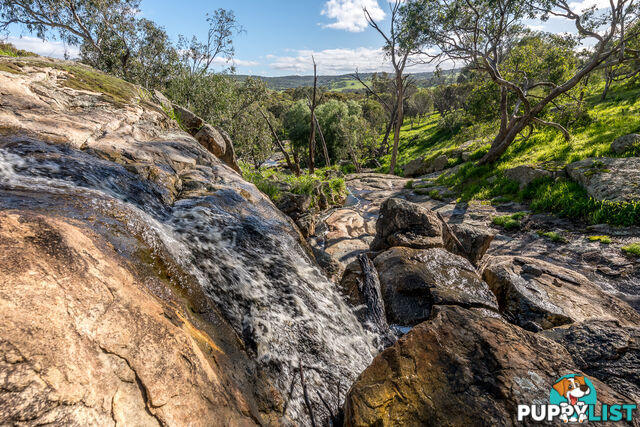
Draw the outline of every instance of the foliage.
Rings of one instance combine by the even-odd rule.
[[[612,241],[610,237],[605,235],[600,235],[596,236],[588,236],[587,239],[591,242],[598,242],[602,244],[611,244]]]
[[[21,57],[33,56],[37,56],[36,54],[25,50],[18,49],[10,43],[6,43],[0,42],[0,56]]]
[[[502,227],[506,230],[517,230],[521,228],[521,220],[528,214],[525,212],[519,212],[509,215],[499,216],[492,218],[493,225],[497,225]]]
[[[544,237],[550,240],[555,243],[559,243],[563,244],[569,242],[557,232],[550,232],[538,231],[537,233],[540,237]]]
[[[622,251],[631,256],[640,256],[640,243],[635,243],[622,247]]]
[[[262,169],[258,170],[252,169],[245,163],[241,163],[244,177],[255,185],[274,202],[280,199],[283,191],[312,196],[312,205],[316,206],[317,202],[315,199],[318,195],[317,191],[323,191],[328,200],[334,200],[342,198],[346,195],[347,191],[345,182],[343,178],[333,177],[332,172],[336,172],[336,168],[318,168],[314,174],[304,174],[298,177],[294,175],[282,172],[272,169]]]

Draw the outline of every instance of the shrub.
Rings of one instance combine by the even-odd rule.
[[[492,218],[493,225],[502,226],[505,230],[517,230],[521,228],[521,220],[528,214],[525,212],[519,212],[511,215],[499,216]]]
[[[567,239],[563,237],[557,232],[550,232],[538,231],[537,233],[540,237],[544,237],[547,238],[553,242],[558,243],[567,243]]]
[[[587,239],[592,242],[599,242],[602,244],[610,244],[612,241],[610,237],[608,236],[591,236],[587,237]]]
[[[622,248],[622,251],[629,255],[634,256],[640,256],[640,243],[634,243],[629,245]]]

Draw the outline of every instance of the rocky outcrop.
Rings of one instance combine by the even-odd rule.
[[[213,154],[234,170],[241,174],[241,171],[238,164],[234,146],[228,134],[222,130],[208,124],[201,118],[196,115],[192,112],[176,104],[172,104],[173,111],[181,126],[187,131],[202,145]]]
[[[457,305],[465,307],[473,307],[486,308],[497,312],[498,306],[495,297],[476,272],[474,267],[465,259],[438,248],[434,249],[419,250],[407,248],[393,248],[375,257],[374,262],[379,274],[382,293],[389,323],[403,325],[415,325],[428,319],[434,305]]]
[[[580,373],[571,356],[562,346],[540,335],[528,332],[501,319],[459,307],[439,307],[432,319],[416,327],[408,334],[378,356],[359,378],[348,393],[345,408],[345,426],[377,425],[382,426],[408,425],[413,426],[464,425],[508,426],[517,424],[517,405],[538,402],[548,402],[549,393],[555,381],[568,373]],[[609,404],[630,401],[630,397],[618,393],[596,379],[592,378],[600,403]]]
[[[623,325],[640,324],[640,315],[626,303],[608,294],[581,274],[537,259],[524,257],[491,257],[486,261],[483,271],[483,277],[497,298],[501,313],[510,321],[524,328],[535,332],[546,329],[593,319],[606,320],[619,320]]]
[[[373,358],[376,348],[372,334],[365,331],[333,285],[320,273],[291,219],[280,212],[266,197],[183,130],[145,90],[73,62],[0,58],[0,65],[9,60],[15,72],[0,72],[0,209],[11,219],[0,219],[0,229],[11,223],[6,235],[0,232],[0,347],[0,382],[11,387],[0,387],[0,424],[27,423],[32,419],[51,424],[114,424],[111,408],[123,425],[162,423],[166,425],[301,424],[308,422],[299,381],[299,365],[305,366],[305,380],[318,421],[329,415],[316,393],[354,380]]]
[[[622,154],[635,148],[636,149],[640,148],[640,135],[636,134],[629,134],[618,138],[612,143],[611,148],[612,151],[617,154]]]
[[[425,175],[434,172],[438,172],[444,170],[448,165],[448,156],[442,155],[432,159],[425,159],[424,157],[413,160],[404,166],[404,177],[416,177]]]
[[[552,176],[551,172],[546,170],[530,166],[525,165],[521,165],[514,168],[509,169],[504,172],[504,176],[509,179],[517,182],[520,184],[520,188],[524,188],[532,182],[537,179],[548,178]]]
[[[153,283],[170,291],[171,287],[159,276],[133,274],[129,262],[121,257],[103,238],[76,221],[40,214],[6,211],[0,214],[0,355],[0,424],[131,425],[203,425],[219,424],[256,425],[261,422],[254,397],[241,378],[228,375],[233,363],[248,363],[233,359],[220,347],[230,347],[222,333],[212,337],[199,330],[189,312],[180,307],[176,293],[163,302],[147,289]],[[236,354],[241,354],[236,341]]]
[[[566,171],[570,178],[584,187],[589,195],[598,200],[622,202],[640,201],[640,186],[628,184],[640,182],[640,158],[636,157],[629,158],[591,158],[572,163],[566,166]]]
[[[439,247],[443,247],[443,225],[437,214],[414,203],[402,199],[390,198],[382,204],[379,217],[376,226],[376,236],[370,247],[374,251],[387,249],[393,247],[408,247],[418,249],[425,249]]]
[[[450,226],[450,231],[443,234],[445,248],[451,252],[466,258],[473,264],[477,266],[488,250],[496,235],[488,228],[463,224],[454,224]],[[457,243],[452,237],[456,237]]]
[[[628,395],[635,402],[640,402],[640,373],[638,369],[640,365],[640,327],[623,326],[617,321],[591,320],[561,328],[556,328],[542,332],[545,336],[561,344],[571,355],[577,367],[588,375],[599,379],[618,392]]]

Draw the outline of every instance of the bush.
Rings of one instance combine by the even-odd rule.
[[[599,242],[602,244],[610,244],[612,241],[610,237],[608,236],[591,236],[587,237],[587,239],[592,242]]]
[[[509,231],[513,230],[517,230],[521,228],[521,220],[528,214],[525,212],[519,212],[511,215],[499,216],[492,218],[492,221],[494,225],[500,226]]]
[[[633,243],[633,244],[623,247],[622,250],[623,251],[627,254],[633,256],[640,256],[640,243]]]

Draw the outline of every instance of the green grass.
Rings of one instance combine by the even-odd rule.
[[[0,56],[18,57],[37,56],[36,54],[25,50],[18,49],[13,45],[8,43],[0,42]]]
[[[337,178],[329,176],[330,171],[336,171],[336,168],[325,168],[317,169],[313,175],[303,174],[297,178],[295,175],[269,169],[263,169],[257,171],[247,163],[241,162],[240,165],[242,169],[244,178],[251,182],[274,202],[278,201],[282,195],[283,191],[287,191],[296,194],[303,194],[312,196],[312,206],[317,206],[317,192],[321,191],[329,201],[343,198],[347,192],[345,182],[343,178]]]
[[[612,241],[610,237],[605,235],[600,235],[602,236],[588,236],[587,239],[591,242],[598,242],[602,244],[611,244]]]
[[[569,242],[557,232],[550,232],[538,231],[537,234],[541,237],[547,238],[548,239],[555,243],[559,243],[563,244]]]
[[[566,180],[554,181],[550,179],[536,180],[515,197],[530,202],[530,209],[535,212],[550,212],[562,217],[583,220],[591,224],[597,224],[604,223],[619,226],[630,226],[640,224],[640,202],[617,202],[599,201],[589,197],[587,193],[579,184]]]
[[[590,198],[581,186],[568,180],[544,180],[533,183],[522,191],[518,183],[505,179],[504,172],[508,169],[521,165],[534,165],[550,170],[559,170],[569,163],[589,157],[621,157],[611,152],[610,145],[618,137],[631,133],[640,133],[640,87],[616,87],[605,102],[600,101],[600,87],[594,88],[587,100],[590,119],[581,124],[569,128],[572,138],[568,142],[552,128],[537,128],[533,136],[527,140],[516,140],[499,161],[491,165],[477,166],[473,162],[479,159],[489,150],[489,144],[496,132],[496,123],[478,123],[454,133],[438,128],[439,115],[434,114],[413,129],[406,125],[402,127],[399,160],[399,165],[403,165],[416,158],[423,157],[429,159],[456,151],[462,143],[472,140],[476,141],[468,151],[472,151],[471,162],[463,165],[454,173],[442,174],[437,180],[437,184],[447,186],[458,193],[460,201],[490,201],[497,204],[513,201],[530,203],[532,211],[553,213],[563,217],[583,220],[591,224],[604,223],[623,226],[640,225],[640,204],[599,201]],[[452,156],[448,158],[450,167],[461,163],[456,157]],[[595,163],[594,173],[611,173]],[[382,171],[388,170],[388,156],[383,159]],[[623,156],[635,155],[633,149]]]
[[[513,230],[519,230],[521,227],[521,220],[528,214],[525,212],[520,212],[510,215],[493,217],[491,222],[495,225],[503,227],[506,230],[512,231]]]
[[[622,251],[629,255],[634,256],[640,256],[640,243],[634,243],[629,245],[622,248]]]

